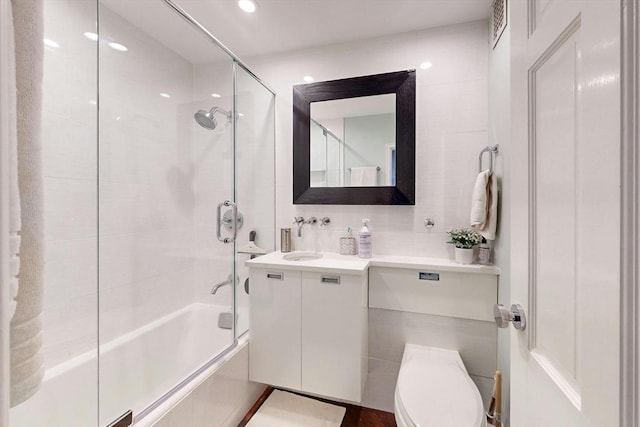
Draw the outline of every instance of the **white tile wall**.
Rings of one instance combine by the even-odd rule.
[[[100,41],[114,41],[127,46],[128,52],[119,52],[100,42],[100,87],[99,168],[100,294],[100,341],[104,343],[195,301],[193,248],[195,243],[193,184],[179,172],[189,170],[193,165],[191,132],[192,122],[185,110],[193,98],[193,65],[142,32],[122,17],[101,6],[100,13]],[[172,98],[161,97],[160,93],[168,93]]]
[[[477,157],[481,148],[487,145],[487,118],[488,88],[487,84],[488,26],[486,22],[473,22],[382,38],[315,48],[288,53],[247,59],[248,63],[259,76],[277,91],[277,142],[276,193],[277,203],[276,228],[290,227],[294,216],[329,216],[333,222],[326,228],[304,226],[302,239],[294,235],[294,249],[336,251],[338,239],[348,225],[359,230],[361,217],[371,217],[374,253],[439,257],[451,257],[445,232],[448,228],[468,225],[471,191],[477,171]],[[318,81],[417,68],[416,191],[416,206],[297,206],[292,203],[292,85],[302,83],[302,76],[311,75]],[[436,227],[428,231],[423,224],[426,217],[435,218]],[[420,63],[429,60],[434,66],[427,70],[419,69]]]
[[[59,43],[60,49],[45,48],[43,86],[42,151],[44,182],[46,265],[44,292],[44,346],[45,366],[48,367],[95,347],[97,336],[97,230],[96,226],[97,206],[97,150],[96,137],[97,127],[96,106],[88,102],[97,99],[96,66],[96,45],[81,34],[87,31],[95,31],[96,4],[90,1],[66,1],[44,2],[45,37]]]

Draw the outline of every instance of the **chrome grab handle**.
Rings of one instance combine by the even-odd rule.
[[[237,223],[238,215],[237,204],[228,200],[222,202],[217,205],[217,209],[216,234],[218,240],[226,244],[227,243],[235,242],[237,237]],[[221,209],[223,206],[232,208],[233,216],[233,225],[234,223],[233,232],[233,238],[221,237],[221,226],[222,220],[221,213]]]
[[[235,242],[237,238],[238,230],[238,208],[236,203],[230,201],[226,201],[227,204],[228,202],[228,206],[231,206],[233,214],[233,225],[234,223],[233,232],[233,238],[230,242]]]
[[[499,328],[507,328],[511,322],[516,330],[523,331],[526,327],[526,318],[524,308],[519,304],[512,304],[509,310],[503,304],[494,304],[493,311],[495,322]]]

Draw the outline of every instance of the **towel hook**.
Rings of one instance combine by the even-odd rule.
[[[490,173],[493,173],[493,162],[494,156],[498,154],[499,149],[499,145],[497,144],[492,146],[487,146],[480,151],[479,156],[479,172],[483,171],[482,162],[483,154],[486,152],[490,153],[489,154],[490,164],[489,169]]]

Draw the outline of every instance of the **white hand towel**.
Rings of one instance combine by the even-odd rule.
[[[351,186],[377,186],[377,166],[367,166],[365,167],[351,167]]]
[[[12,407],[28,399],[38,391],[44,374],[42,348],[42,315],[45,247],[44,236],[43,175],[41,153],[42,84],[44,47],[42,41],[44,33],[43,0],[11,0],[14,29],[16,84],[16,120],[18,185],[20,200],[21,227],[19,284],[16,309],[10,324],[10,403]]]
[[[495,240],[497,227],[497,218],[498,212],[497,208],[498,204],[498,180],[496,176],[492,174],[489,179],[489,183],[487,184],[489,201],[488,199],[488,217],[484,228],[479,233],[487,240]]]
[[[484,227],[487,219],[488,209],[488,192],[487,186],[491,173],[488,169],[479,173],[476,179],[472,195],[470,221],[470,226],[478,230]]]
[[[497,179],[492,173],[487,170],[479,174],[475,185],[472,199],[471,220],[471,227],[478,232],[487,240],[495,240],[496,235],[497,221],[498,188]]]

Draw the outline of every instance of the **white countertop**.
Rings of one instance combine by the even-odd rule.
[[[472,264],[468,265],[459,264],[450,259],[381,255],[370,258],[361,258],[356,255],[342,255],[330,252],[321,252],[323,257],[315,260],[291,261],[282,258],[286,253],[276,251],[245,262],[247,267],[262,268],[277,268],[285,270],[322,271],[329,270],[345,274],[352,274],[357,275],[365,273],[369,267],[386,267],[419,269],[483,274],[500,275],[500,270],[497,266]],[[294,251],[293,253],[308,251]]]

